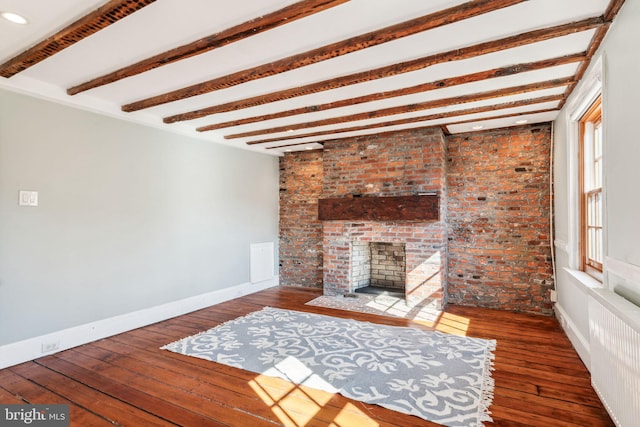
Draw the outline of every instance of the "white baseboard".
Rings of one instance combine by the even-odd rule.
[[[213,305],[279,285],[279,277],[275,275],[272,279],[256,283],[246,283],[187,298],[173,302],[66,329],[44,335],[5,345],[0,346],[0,369],[18,364],[74,347],[131,330],[207,307]],[[55,351],[43,352],[44,347],[54,343]]]
[[[590,368],[590,346],[588,337],[582,335],[571,318],[560,304],[555,304],[554,311],[555,309],[556,316],[562,327],[582,361],[589,370]]]

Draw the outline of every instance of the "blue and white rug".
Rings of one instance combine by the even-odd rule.
[[[407,327],[395,327],[321,315],[268,307],[225,323],[199,334],[165,345],[163,349],[287,380],[408,414],[448,426],[483,426],[482,421],[491,421],[488,409],[492,401],[494,384],[491,377],[496,341],[458,336]]]

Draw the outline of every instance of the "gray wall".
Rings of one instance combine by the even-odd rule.
[[[640,0],[627,0],[606,41],[605,48],[605,94],[603,115],[606,122],[607,141],[605,162],[606,176],[608,255],[640,267],[640,178],[640,141],[638,129],[640,105]]]
[[[0,90],[0,345],[244,283],[249,282],[249,246],[251,242],[278,241],[278,167],[277,158],[218,145]],[[39,207],[18,207],[18,190],[39,191]]]
[[[627,0],[616,18],[596,56],[603,57],[603,128],[605,137],[604,156],[605,232],[605,255],[623,263],[633,270],[640,266],[640,148],[637,126],[639,120],[640,84],[640,56],[638,52],[640,36],[640,0]],[[559,296],[559,306],[566,314],[574,335],[582,340],[588,357],[589,320],[587,303],[590,287],[570,272],[575,266],[572,260],[576,259],[571,228],[576,226],[576,220],[571,217],[570,204],[577,196],[571,191],[568,166],[571,160],[571,153],[568,135],[572,126],[569,117],[571,104],[576,101],[577,90],[555,121],[555,180],[555,225],[557,257],[557,285]],[[605,274],[602,286],[623,293],[640,293],[638,285],[616,277],[611,274]]]

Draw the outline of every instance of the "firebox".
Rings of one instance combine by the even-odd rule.
[[[352,243],[351,256],[351,284],[350,289],[355,292],[375,293],[386,292],[404,295],[406,276],[406,263],[405,244],[396,242],[366,242],[356,241]]]

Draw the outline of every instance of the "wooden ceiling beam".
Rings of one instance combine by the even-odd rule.
[[[294,21],[344,3],[349,0],[303,0],[258,18],[243,23],[159,54],[70,88],[66,91],[71,96],[90,89],[108,84],[166,65],[225,46],[243,39]]]
[[[137,11],[154,2],[156,0],[112,0],[77,20],[63,29],[50,36],[23,52],[0,65],[0,76],[8,78],[34,65],[97,32]]]
[[[231,102],[168,117],[164,119],[164,123],[172,123],[185,120],[190,120],[204,117],[208,115],[242,109],[320,92],[419,70],[436,64],[467,59],[504,50],[518,47],[593,29],[603,26],[605,21],[602,16],[538,30],[531,31],[500,39],[481,43],[404,62],[310,84]]]
[[[446,9],[408,21],[397,24],[295,55],[272,62],[176,90],[121,106],[124,112],[131,112],[203,94],[292,70],[385,43],[391,41],[494,11],[520,3],[527,0],[476,0]]]
[[[576,78],[572,84],[568,86],[565,92],[565,97],[561,104],[560,108],[562,108],[580,80],[582,79],[588,67],[595,52],[601,43],[608,30],[610,24],[605,24],[597,29],[593,36],[588,48],[586,60],[582,62],[575,74]]]
[[[447,126],[463,124],[468,123],[472,123],[485,120],[493,120],[514,117],[520,117],[518,116],[537,114],[551,112],[560,110],[560,108],[556,107],[555,108],[551,108],[529,111],[518,113],[503,114],[491,116],[484,117],[480,119],[476,118],[457,121],[453,121],[446,124]],[[556,96],[556,98],[560,98],[560,96]]]
[[[421,84],[410,87],[351,98],[329,103],[305,107],[258,116],[251,117],[204,126],[198,129],[206,131],[270,120],[321,111],[402,96],[420,93],[475,82],[558,66],[586,60],[586,52],[549,59],[501,67],[483,71]]]
[[[412,104],[381,109],[338,117],[334,117],[315,121],[296,123],[288,125],[252,131],[225,136],[225,139],[230,139],[254,136],[309,128],[344,123],[353,121],[373,119],[400,114],[404,114],[429,109],[438,108],[514,95],[569,85],[574,80],[574,76],[563,78],[488,91]],[[196,129],[200,131],[207,131],[206,127]]]
[[[246,145],[253,145],[284,141],[310,137],[322,136],[331,134],[351,132],[392,126],[416,123],[426,121],[442,119],[506,109],[557,101],[562,100],[562,95],[550,95],[550,96],[503,103],[446,112],[383,122],[367,125],[342,128],[288,136],[250,141]],[[312,142],[308,141],[300,144],[308,144]]]
[[[625,0],[611,0],[604,14],[604,17],[607,22],[612,22],[625,2]]]
[[[494,116],[489,116],[478,119],[473,119],[457,122],[452,122],[440,125],[418,127],[409,129],[421,129],[433,127],[440,127],[445,136],[452,135],[448,129],[448,126],[470,122],[475,122],[479,120],[488,120],[512,117],[518,117],[524,115],[537,114],[555,111],[559,111],[558,108],[551,108],[549,109],[542,109],[512,114],[505,114]],[[266,150],[278,149],[311,144],[325,144],[326,142],[333,141],[347,140],[354,137],[343,137],[341,138],[334,138],[326,140],[316,141],[311,141],[287,144],[265,147]],[[391,130],[384,133],[391,133],[401,131],[399,130]],[[280,141],[282,139],[276,139],[270,142]],[[559,99],[560,95],[555,97]],[[375,135],[380,135],[380,133],[376,133]],[[357,135],[360,136],[367,136],[365,135]],[[492,109],[486,110],[491,111]]]
[[[613,20],[626,0],[611,0],[604,14],[605,24],[598,28],[591,40],[587,52],[587,58],[576,72],[576,81],[568,87],[565,93],[565,98],[559,107],[562,108],[580,80],[581,80],[590,64],[592,58],[600,46]]]

